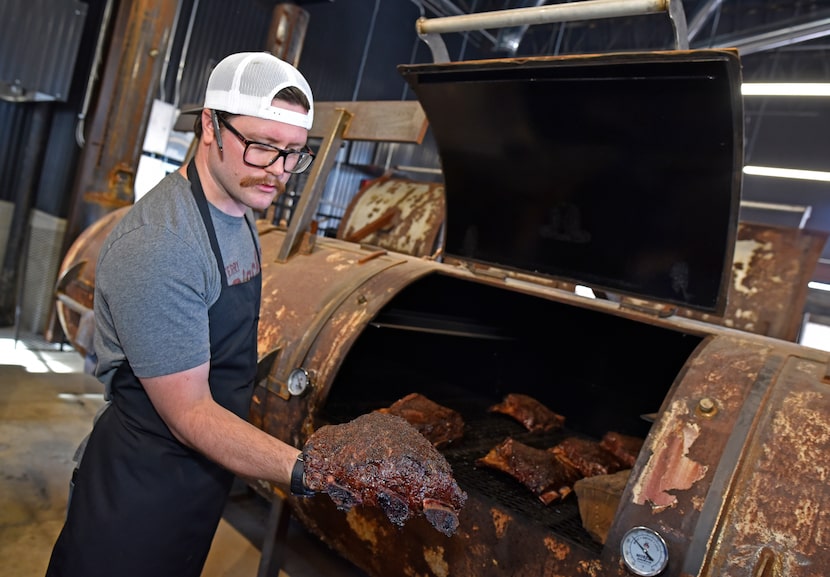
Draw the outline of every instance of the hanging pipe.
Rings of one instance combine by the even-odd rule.
[[[444,44],[439,35],[445,33],[572,21],[578,21],[651,14],[665,12],[669,14],[675,34],[675,48],[680,49],[688,49],[688,37],[685,16],[681,5],[678,0],[585,0],[578,2],[459,15],[433,19],[419,18],[416,22],[416,30],[419,36],[431,49],[435,62],[448,62],[449,58]]]

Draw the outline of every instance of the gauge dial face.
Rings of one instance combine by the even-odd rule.
[[[308,371],[302,368],[296,368],[289,373],[287,380],[288,391],[291,395],[298,396],[304,393],[310,384],[310,377]]]
[[[652,577],[661,573],[666,567],[668,563],[668,548],[662,537],[655,531],[646,527],[634,527],[624,535],[621,544],[621,555],[626,568],[635,575],[643,577]]]

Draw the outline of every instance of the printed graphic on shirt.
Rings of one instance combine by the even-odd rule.
[[[258,261],[256,259],[247,266],[242,265],[239,261],[236,261],[226,265],[225,271],[229,286],[230,285],[240,284],[248,281],[255,277],[260,271],[260,266]]]

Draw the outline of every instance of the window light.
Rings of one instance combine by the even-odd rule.
[[[748,165],[743,167],[743,172],[748,175],[765,176],[784,178],[830,182],[830,172],[807,170],[757,166]]]
[[[741,88],[743,96],[830,96],[830,83],[743,83]]]

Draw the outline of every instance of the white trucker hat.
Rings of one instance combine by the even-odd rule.
[[[219,62],[210,75],[207,86],[203,108],[256,117],[268,120],[275,120],[310,130],[313,122],[313,100],[311,90],[307,82],[300,72],[292,65],[267,52],[245,52],[230,55]],[[276,94],[283,89],[293,86],[301,90],[308,100],[311,110],[306,114],[273,106],[272,102]]]

